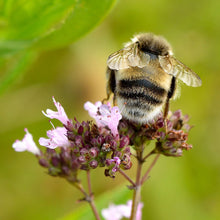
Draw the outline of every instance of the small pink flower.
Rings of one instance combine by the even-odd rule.
[[[58,101],[57,103],[54,97],[53,98],[52,97],[54,104],[56,107],[57,108],[57,112],[53,111],[49,109],[46,110],[46,114],[43,110],[42,112],[45,116],[51,119],[55,119],[54,118],[59,120],[60,122],[66,126],[68,126],[71,122],[69,118],[67,116],[64,109]]]
[[[122,117],[119,110],[117,106],[111,107],[110,103],[104,104],[103,104],[99,101],[100,102],[96,102],[95,105],[90,102],[86,102],[84,105],[85,111],[86,109],[89,113],[89,115],[95,119],[98,127],[103,127],[107,126],[111,131],[114,136],[116,136],[118,133],[118,129],[117,129],[119,122]]]
[[[121,161],[119,157],[113,157],[115,158],[111,159],[108,161],[110,165],[111,164],[114,163],[116,165],[112,168],[112,172],[116,172],[119,168]]]
[[[51,149],[54,149],[58,147],[68,147],[70,146],[70,142],[68,141],[67,134],[67,130],[63,127],[57,127],[57,128],[47,131],[47,135],[49,139],[41,137],[39,140],[39,144],[42,146],[44,146]]]
[[[143,203],[140,202],[138,205],[137,210],[136,216],[136,220],[141,220],[142,218],[142,213]],[[132,209],[132,200],[130,200],[127,202],[127,206],[131,207],[129,208]],[[129,216],[130,218],[130,215]]]
[[[117,205],[111,204],[107,209],[103,209],[102,211],[102,215],[105,219],[106,220],[120,220],[124,218],[129,218],[131,214],[132,205],[132,201],[130,200],[129,200],[126,205]],[[143,203],[140,203],[138,206],[137,211],[136,220],[141,220],[142,215],[141,210],[143,206]]]
[[[19,152],[28,151],[36,155],[40,155],[40,151],[36,145],[31,134],[28,131],[26,127],[25,130],[26,133],[22,141],[18,140],[15,141],[12,146],[15,150],[15,151]]]

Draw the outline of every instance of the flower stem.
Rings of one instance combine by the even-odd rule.
[[[160,155],[161,154],[157,154],[150,166],[143,177],[140,183],[142,186],[143,184],[146,180],[147,179],[150,172],[153,167],[157,161]]]
[[[78,190],[82,192],[82,193],[85,197],[86,199],[88,196],[83,187],[81,184],[81,183],[76,182],[72,184],[77,188],[78,189],[80,189]]]
[[[87,173],[87,177],[88,187],[89,194],[90,196],[94,193],[92,193],[91,183],[90,172],[88,169]]]
[[[154,154],[155,152],[153,149],[151,152],[146,155],[143,159],[144,162],[149,156],[150,156]]]
[[[98,212],[93,199],[91,199],[91,201],[89,203],[94,215],[96,220],[101,220],[101,219]]]
[[[137,166],[136,181],[133,195],[132,208],[130,220],[136,220],[137,209],[139,202],[140,204],[141,194],[141,173],[143,162],[143,146],[136,150],[137,154],[138,164]]]
[[[118,170],[120,174],[121,174],[131,183],[134,188],[135,186],[135,184],[132,180],[123,170],[120,169]]]
[[[84,201],[88,202],[92,210],[96,220],[101,220],[101,219],[98,212],[94,202],[94,197],[92,192],[91,183],[90,175],[90,171],[87,171],[87,177],[88,189],[89,193],[86,193],[86,192],[83,187],[81,183],[79,182],[74,182],[68,181],[71,183],[80,191],[81,191],[84,196],[86,196],[80,201]]]
[[[90,206],[92,210],[96,220],[101,220],[101,219],[100,217],[97,209],[94,202],[94,196],[93,196],[91,184],[90,172],[88,169],[87,174],[88,189],[89,193],[89,201],[88,201]]]

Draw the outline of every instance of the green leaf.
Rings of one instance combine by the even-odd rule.
[[[1,66],[4,66],[4,62],[11,62],[7,60],[12,60],[12,67],[7,70],[4,76],[1,80],[0,87],[0,93],[4,91],[8,85],[14,81],[18,75],[24,73],[28,66],[34,59],[33,52],[51,49],[55,49],[60,48],[72,43],[77,40],[88,32],[98,24],[112,7],[117,0],[53,0],[49,1],[45,0],[0,0],[0,66],[2,73],[5,70]],[[18,57],[17,61],[14,60]],[[27,54],[26,51],[30,51]]]
[[[104,193],[96,199],[95,198],[95,203],[97,208],[100,215],[101,217],[101,211],[103,208],[107,208],[111,203],[118,204],[126,204],[129,199],[131,199],[132,191],[123,185],[117,188]],[[59,220],[79,220],[77,219],[83,220],[94,219],[94,216],[90,207],[88,204],[84,204],[79,208],[78,209],[73,211],[72,213],[61,219]]]
[[[55,48],[67,45],[75,41],[79,38],[84,35],[92,29],[103,17],[112,7],[116,0],[81,0],[76,2],[75,6],[70,10],[67,17],[57,27],[56,31],[52,32],[34,44],[34,48],[43,48],[41,49],[47,48],[52,49],[50,48]]]
[[[65,46],[75,41],[94,27],[106,14],[112,7],[116,0],[53,0],[49,1],[45,0],[0,0],[0,56],[14,53],[28,48],[41,49],[53,49]]]
[[[25,52],[19,54],[14,57],[12,57],[9,59],[1,59],[0,62],[0,68],[1,66],[4,70],[5,68],[5,73],[3,77],[0,78],[0,94],[2,94],[11,83],[18,77],[27,70],[30,64],[35,60],[36,56],[37,55],[33,52],[28,51],[30,52],[25,51]],[[4,63],[7,63],[7,65],[5,65],[10,67],[5,67]]]

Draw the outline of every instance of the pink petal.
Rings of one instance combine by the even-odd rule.
[[[55,107],[56,105],[57,111],[58,112],[48,109],[46,110],[46,114],[43,110],[42,112],[45,116],[51,119],[57,119],[63,124],[67,126],[68,126],[68,122],[70,122],[70,120],[67,116],[64,109],[58,101],[57,103],[55,99],[53,96],[53,100]]]
[[[12,146],[15,150],[15,151],[19,152],[28,151],[36,155],[40,155],[40,151],[36,145],[31,134],[29,133],[27,129],[25,129],[26,134],[25,135],[23,139],[21,140],[23,141],[17,140],[15,141]]]
[[[69,147],[70,145],[70,143],[66,135],[67,135],[67,130],[63,127],[57,127],[57,128],[47,131],[47,135],[49,139],[43,138],[41,137],[39,140],[39,144],[42,146],[44,146],[51,149],[54,149],[58,147]]]
[[[111,107],[110,103],[104,104],[103,104],[99,101],[100,102],[96,102],[95,105],[90,102],[86,102],[84,105],[84,108],[88,111],[89,115],[95,119],[98,127],[105,127],[107,126],[111,131],[114,136],[118,135],[118,128],[117,130],[118,124],[119,122],[122,117],[119,110],[117,106],[111,108]]]

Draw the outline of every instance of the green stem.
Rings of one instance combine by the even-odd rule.
[[[124,172],[120,169],[118,170],[120,174],[121,174],[131,183],[134,188],[135,186],[135,184],[129,176]]]
[[[155,150],[152,150],[151,152],[146,155],[143,159],[144,162],[147,158],[155,153]]]
[[[141,185],[143,185],[143,184],[147,179],[150,172],[157,161],[160,155],[161,154],[157,154],[150,166],[143,177],[141,181]]]
[[[86,197],[81,200],[84,201],[88,202],[92,210],[96,220],[101,220],[101,217],[100,217],[94,202],[94,197],[92,191],[90,175],[90,171],[87,171],[87,178],[88,188],[89,194],[87,193],[86,192],[83,187],[81,183],[79,182],[74,182],[68,181],[72,184],[80,191],[82,192],[82,194]]]
[[[100,217],[97,209],[94,202],[94,196],[93,196],[91,184],[90,172],[88,169],[87,174],[88,189],[89,193],[89,201],[88,201],[91,208],[96,219],[97,220],[101,220],[101,219]]]
[[[91,201],[89,203],[94,215],[96,220],[101,220],[101,219],[96,208],[95,204],[93,199],[91,199]]]

